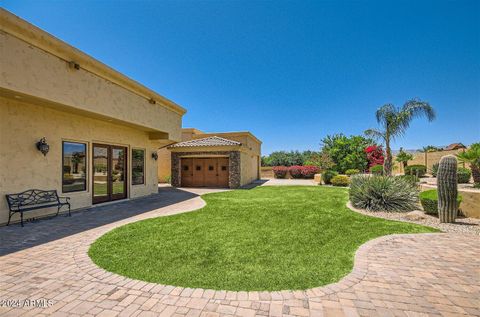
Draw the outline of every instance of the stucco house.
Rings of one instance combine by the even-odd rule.
[[[182,141],[181,124],[185,109],[164,97],[62,41],[8,12],[0,8],[0,197],[0,224],[8,222],[8,210],[4,196],[34,188],[43,189],[56,189],[61,196],[70,196],[72,209],[88,207],[94,204],[149,195],[158,191],[157,149],[178,142]],[[38,216],[51,213],[56,210],[44,209],[30,212],[29,216]]]
[[[170,179],[173,186],[190,187],[214,187],[237,188],[260,178],[261,141],[249,132],[236,132],[206,133],[193,128],[182,129],[182,142],[176,143],[158,151],[160,160],[158,171],[158,177],[160,181]]]

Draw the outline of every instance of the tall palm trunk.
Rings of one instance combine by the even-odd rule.
[[[389,134],[387,129],[387,132],[385,136],[385,145],[386,157],[384,163],[384,174],[388,176],[391,176],[392,172],[392,162],[393,160],[391,151],[390,146],[390,139]]]
[[[475,184],[480,184],[480,166],[474,163],[471,163],[470,168],[472,172],[472,176]]]

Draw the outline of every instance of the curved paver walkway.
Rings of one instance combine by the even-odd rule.
[[[118,226],[143,219],[194,210],[204,205],[204,201],[193,193],[165,187],[159,194],[146,198],[98,208],[76,214],[72,217],[61,217],[28,225],[23,229],[17,226],[0,228],[0,294],[0,315],[13,316],[205,316],[235,315],[240,316],[419,316],[480,316],[480,241],[478,237],[448,234],[393,235],[375,239],[361,246],[357,252],[353,272],[336,284],[304,291],[258,292],[239,292],[192,289],[161,285],[134,280],[107,272],[93,264],[86,253],[90,244],[99,236]],[[24,304],[23,299],[36,300],[42,299],[50,300],[53,305],[43,308],[33,307],[33,303],[25,307],[6,307],[4,300],[15,300],[9,304]]]

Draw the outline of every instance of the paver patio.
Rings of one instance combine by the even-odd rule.
[[[357,252],[353,272],[338,283],[304,291],[258,292],[236,292],[181,288],[138,281],[107,272],[93,264],[87,254],[88,247],[94,240],[113,228],[138,220],[189,211],[202,207],[205,202],[198,196],[202,191],[191,192],[170,188],[161,188],[158,194],[145,198],[99,207],[76,213],[69,217],[62,217],[30,223],[21,229],[18,225],[0,228],[0,299],[2,303],[0,315],[7,316],[232,316],[386,316],[480,316],[480,238],[472,235],[442,234],[398,235],[382,237],[364,244]],[[50,299],[54,305],[45,308],[25,307],[6,307],[5,300],[24,300]]]

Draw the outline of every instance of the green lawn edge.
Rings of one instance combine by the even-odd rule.
[[[361,245],[373,239],[390,234],[427,233],[440,231],[430,227],[398,221],[388,220],[355,212],[347,207],[348,190],[343,188],[304,186],[265,186],[247,190],[238,190],[201,195],[207,205],[191,212],[142,220],[113,229],[96,240],[89,248],[88,254],[94,263],[108,271],[131,278],[150,282],[183,287],[239,291],[260,291],[301,290],[335,283],[353,270],[355,253]]]

